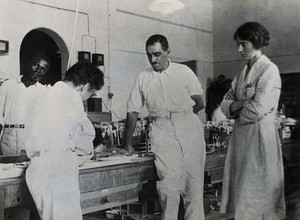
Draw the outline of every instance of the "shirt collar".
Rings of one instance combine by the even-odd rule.
[[[20,75],[18,79],[18,83],[24,85],[25,86],[21,80],[23,76],[24,75]],[[37,82],[34,84],[30,86],[39,86],[40,84],[41,83]]]
[[[164,70],[161,72],[159,72],[155,71],[151,66],[151,72],[154,74],[159,74],[165,72],[166,73],[168,69],[169,71],[171,64],[172,64],[170,60],[168,58],[168,67]]]

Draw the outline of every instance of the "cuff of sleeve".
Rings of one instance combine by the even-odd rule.
[[[140,113],[140,109],[136,109],[127,107],[127,113],[133,112]]]
[[[235,115],[232,115],[230,112],[230,105],[235,101],[229,100],[223,100],[221,105],[221,109],[223,113],[224,113],[227,118],[234,118]]]

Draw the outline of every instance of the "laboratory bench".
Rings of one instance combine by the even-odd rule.
[[[84,214],[106,209],[117,206],[130,203],[137,202],[139,198],[139,193],[142,188],[142,185],[150,180],[156,180],[156,171],[154,165],[153,157],[119,157],[118,159],[114,158],[104,159],[100,161],[92,161],[79,168],[79,181],[81,196],[81,205],[83,213]],[[16,178],[0,179],[0,220],[4,220],[4,210],[11,207],[21,206],[29,208],[32,208],[33,202],[25,181],[24,176]]]
[[[157,178],[154,163],[154,158],[150,156],[148,157],[115,157],[103,158],[102,161],[92,161],[79,168],[79,181],[81,196],[81,205],[83,214],[93,213],[99,211],[127,204],[134,203],[139,201],[139,197],[142,193],[144,198],[148,196],[141,191],[147,191],[147,187],[153,187]],[[0,220],[4,220],[4,210],[11,207],[22,206],[28,209],[34,208],[32,199],[23,176],[16,178],[0,179]],[[224,164],[226,153],[212,153],[208,154],[206,160],[205,171],[210,173],[212,182],[216,183],[222,181],[222,168]],[[209,213],[206,219],[212,219],[219,214]],[[0,162],[10,162],[10,157],[4,160],[0,158]]]
[[[138,202],[144,191],[147,191],[147,185],[154,186],[157,179],[153,156],[145,157],[130,157],[104,158],[100,161],[91,161],[80,168],[79,177],[79,181],[81,196],[81,203],[83,214],[92,213],[102,210],[104,210],[119,206]],[[293,204],[300,203],[300,139],[284,139],[282,142],[282,148],[284,161],[286,192],[286,200],[288,208]],[[0,220],[4,220],[4,209],[11,207],[20,206],[30,207],[33,203],[32,199],[25,182],[24,177],[18,177],[20,178],[0,179]],[[222,181],[226,155],[226,150],[207,153],[205,168],[205,184],[218,187],[219,192],[221,192]],[[217,219],[222,215],[216,210],[210,210],[211,206],[210,202],[211,198],[207,198],[204,194],[204,204],[206,212],[206,220]]]

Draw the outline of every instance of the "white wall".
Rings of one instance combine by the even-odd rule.
[[[75,13],[77,1],[63,0],[1,0],[0,15],[0,40],[9,40],[10,46],[9,54],[0,56],[0,72],[5,72],[9,78],[16,78],[19,74],[19,55],[21,42],[26,34],[30,31],[37,28],[45,28],[52,31],[67,46],[63,60],[63,73],[65,70],[69,52],[71,55],[71,65],[77,61],[77,51],[84,50],[95,52],[95,42],[93,37],[97,37],[96,52],[104,54],[105,58],[105,86],[100,94],[105,104],[111,106],[111,110],[120,118],[125,118],[126,114],[125,107],[128,96],[135,77],[138,73],[149,65],[145,55],[144,46],[145,42],[149,36],[155,33],[162,33],[168,37],[171,49],[171,59],[175,61],[198,60],[198,75],[205,90],[207,78],[212,78],[213,74],[212,31],[212,0],[185,0],[186,7],[180,11],[176,12],[169,18],[164,18],[158,13],[147,10],[148,5],[153,1],[145,0],[81,0],[79,7],[79,14],[73,49],[71,52],[71,45],[74,27]],[[108,102],[107,94],[109,90],[114,94],[112,102]],[[200,116],[204,120],[205,116],[203,111]],[[92,37],[81,37],[88,34]],[[117,120],[117,117],[113,116],[113,120]]]
[[[212,22],[211,18],[212,6],[211,1],[203,1],[193,0],[185,1],[186,7],[182,10],[174,13],[171,18],[165,19],[160,14],[146,10],[150,1],[146,0],[133,0],[128,4],[124,4],[122,0],[114,0],[110,2],[110,12],[111,16],[110,29],[111,66],[110,69],[111,74],[112,90],[115,94],[112,107],[119,116],[125,118],[125,113],[126,101],[135,77],[138,73],[149,65],[145,52],[145,42],[149,36],[156,33],[160,33],[167,36],[170,44],[171,52],[171,59],[174,61],[197,60],[202,64],[198,70],[198,76],[204,88],[206,88],[206,77],[212,76]],[[204,121],[204,110],[200,115]],[[142,116],[146,115],[145,111]]]
[[[281,73],[298,72],[300,71],[300,14],[300,1],[296,0],[238,0],[213,0],[213,40],[214,62],[214,72],[215,76],[222,74],[232,78],[236,75],[245,63],[241,59],[240,55],[238,54],[236,46],[233,40],[233,35],[235,31],[239,26],[248,21],[256,21],[262,23],[271,32],[271,39],[270,44],[265,51],[265,54],[278,65]]]
[[[11,78],[16,78],[19,74],[19,58],[20,46],[25,35],[33,29],[42,28],[50,30],[58,35],[58,37],[62,38],[68,49],[67,53],[70,51],[72,39],[72,32],[74,24],[75,13],[50,7],[50,6],[34,4],[34,2],[17,1],[1,0],[0,17],[0,25],[1,29],[0,38],[4,40],[8,40],[10,48],[9,50],[9,54],[1,57],[0,61],[1,71],[5,72]],[[80,48],[80,36],[87,33],[87,26],[86,24],[87,20],[86,15],[79,14],[78,19],[78,27],[76,37],[75,48]],[[73,61],[78,58],[72,54]],[[76,9],[71,7],[70,7],[70,9]]]
[[[71,51],[71,64],[77,61],[77,51],[84,50],[95,51],[94,37],[96,37],[96,52],[105,54],[105,86],[100,94],[103,98],[104,102],[111,107],[118,117],[124,118],[126,114],[125,109],[127,98],[135,77],[138,73],[149,65],[145,55],[144,46],[146,40],[151,34],[158,33],[166,34],[170,42],[172,61],[198,60],[197,73],[205,90],[209,82],[220,74],[224,74],[229,78],[233,78],[244,64],[236,50],[232,36],[237,27],[247,21],[257,21],[262,23],[271,31],[271,40],[270,45],[265,52],[278,66],[282,73],[300,71],[300,42],[300,18],[299,14],[300,4],[297,0],[208,0],[184,0],[185,8],[176,12],[169,18],[164,18],[158,13],[147,10],[148,5],[153,1],[145,0],[89,0],[80,2],[79,13],[74,45],[72,53],[71,46],[77,1],[63,0],[1,0],[0,15],[0,40],[9,40],[10,46],[9,54],[0,56],[0,72],[5,72],[9,78],[16,78],[19,74],[19,52],[21,43],[25,35],[30,31],[37,28],[45,28],[50,31],[65,44],[66,51],[63,63],[63,72],[65,71],[68,55]],[[108,102],[107,96],[109,84],[114,95],[112,102]],[[93,37],[85,37],[82,44],[82,36],[88,34]],[[200,118],[205,119],[203,111]]]

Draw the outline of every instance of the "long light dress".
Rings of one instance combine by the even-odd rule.
[[[249,99],[249,103],[242,109],[236,117],[234,128],[229,141],[228,151],[225,166],[223,181],[223,188],[221,209],[221,213],[233,214],[235,220],[276,220],[285,218],[284,183],[283,165],[281,145],[275,122],[281,86],[281,80],[277,66],[273,63],[263,54],[253,65],[246,77],[246,73],[247,65],[240,74],[236,76],[232,83],[232,87],[224,97],[221,106],[223,112],[230,118],[229,106],[234,101]]]

